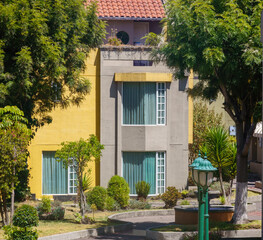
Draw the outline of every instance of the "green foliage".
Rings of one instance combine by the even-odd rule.
[[[218,114],[213,110],[209,110],[206,103],[199,101],[195,101],[193,107],[193,143],[191,147],[190,145],[190,157],[191,163],[196,157],[197,159],[199,149],[201,144],[202,145],[205,141],[205,137],[208,131],[208,129],[222,126],[223,125],[222,120],[222,114]]]
[[[19,227],[24,228],[28,228],[33,227],[38,225],[38,216],[37,211],[33,206],[27,205],[22,205],[21,207],[17,208],[17,209],[14,214],[13,221],[13,225]]]
[[[84,190],[87,186],[87,182],[84,181],[84,188],[83,185],[83,176],[85,172],[88,167],[88,163],[92,161],[99,161],[99,157],[101,156],[101,152],[104,147],[99,141],[95,135],[90,135],[89,139],[85,140],[81,138],[79,141],[71,142],[61,142],[62,148],[56,152],[55,156],[58,161],[62,161],[65,168],[68,168],[69,165],[73,165],[74,169],[77,174],[78,186],[78,191],[80,194],[79,203],[81,210],[82,217],[84,217],[86,206],[86,202],[84,194]],[[88,175],[91,172],[87,172]],[[88,178],[88,176],[85,177]]]
[[[20,171],[18,171],[16,175],[17,175],[19,181],[16,186],[15,191],[15,202],[22,202],[24,201],[31,196],[29,184],[30,173],[27,164],[24,169]]]
[[[4,229],[5,239],[10,240],[36,240],[38,239],[38,235],[37,230],[27,229],[17,227],[8,225],[3,227],[5,228]]]
[[[189,201],[187,200],[182,200],[180,204],[181,205],[190,205]]]
[[[5,106],[7,107],[0,108],[0,169],[0,195],[2,199],[3,204],[1,204],[0,209],[5,215],[3,221],[4,225],[8,224],[8,220],[6,208],[7,204],[7,200],[10,196],[11,193],[19,182],[17,172],[25,171],[27,167],[26,161],[28,154],[27,148],[29,143],[31,132],[27,127],[27,121],[24,117],[23,112],[16,107]],[[22,178],[20,181],[24,179]]]
[[[121,208],[126,208],[128,205],[129,199],[129,195],[130,189],[128,184],[124,178],[117,175],[115,175],[109,180],[108,185],[107,192],[108,190],[108,195],[115,199],[118,204],[119,204]]]
[[[102,43],[102,40],[105,36],[105,25],[97,16],[97,8],[94,2],[85,6],[81,0],[55,1],[50,1],[36,0],[32,2],[28,0],[13,0],[0,3],[0,97],[0,104],[4,105],[17,105],[23,110],[31,126],[39,126],[43,123],[51,121],[46,114],[52,110],[54,106],[59,105],[66,108],[70,103],[75,104],[79,104],[90,89],[90,82],[85,78],[80,76],[81,71],[85,68],[85,60],[91,48],[95,48]]]
[[[189,191],[185,190],[184,190],[182,191],[181,192],[182,198],[184,198],[188,197]]]
[[[42,197],[41,203],[36,207],[38,214],[40,220],[64,220],[65,210],[62,206],[61,208],[61,202],[57,201],[55,201],[51,203],[51,200],[47,197],[43,196],[45,197]]]
[[[181,193],[174,187],[170,187],[172,186],[166,188],[168,189],[162,194],[161,198],[164,202],[165,204],[165,208],[171,208],[175,206],[176,206],[177,201],[180,197],[181,199]]]
[[[106,197],[105,205],[105,209],[109,211],[118,211],[120,209],[120,205],[114,200],[115,199],[109,196]]]
[[[128,208],[131,209],[150,209],[151,207],[151,206],[148,202],[144,201],[142,201],[138,200],[140,201],[133,199],[132,198],[129,202]]]
[[[136,192],[138,199],[146,199],[150,191],[150,184],[145,182],[146,181],[141,181],[135,184]]]
[[[43,196],[41,200],[40,207],[43,213],[47,213],[51,212],[51,201],[49,197],[45,196]]]
[[[219,93],[223,94],[224,102],[223,107],[235,123],[236,127],[237,148],[237,158],[241,160],[237,162],[237,182],[247,182],[247,166],[249,145],[256,125],[257,120],[263,118],[258,116],[258,104],[262,99],[262,49],[260,25],[261,25],[261,12],[263,8],[262,1],[253,2],[249,1],[216,0],[212,1],[200,0],[168,0],[166,4],[167,17],[165,22],[168,41],[158,48],[154,48],[153,56],[158,61],[163,61],[172,69],[174,73],[179,79],[185,77],[185,73],[192,71],[199,77],[199,82],[188,92],[193,96],[199,96],[208,100],[213,99],[217,99]],[[246,215],[245,209],[246,201],[239,202],[236,197],[236,205],[234,217],[235,224]],[[238,192],[242,191],[240,184],[237,184]]]
[[[207,157],[214,167],[218,168],[219,174],[219,178],[221,185],[221,192],[225,198],[226,196],[225,191],[223,183],[223,173],[224,169],[228,169],[229,167],[232,169],[229,171],[229,175],[231,173],[235,174],[234,168],[236,160],[236,155],[237,151],[236,149],[236,145],[232,143],[226,130],[225,130],[221,127],[217,127],[219,128],[213,128],[209,129],[205,137],[205,142],[200,148],[200,149],[204,156],[205,152],[207,155]],[[233,166],[230,167],[230,165],[233,164]]]
[[[152,32],[149,32],[146,36],[141,39],[145,39],[145,45],[148,45],[152,47],[155,47],[159,45],[161,41],[161,36],[156,34]]]
[[[83,191],[86,191],[90,189],[92,184],[91,169],[88,169],[87,173],[84,173],[84,175],[82,179],[83,189]]]
[[[86,196],[87,202],[88,204],[92,206],[94,203],[98,210],[104,210],[105,206],[105,203],[107,195],[107,190],[104,188],[100,186],[95,186],[92,190],[88,192]]]
[[[224,205],[226,202],[226,200],[224,196],[220,196],[219,198],[222,205]]]

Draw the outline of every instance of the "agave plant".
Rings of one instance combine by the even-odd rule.
[[[222,194],[225,199],[226,199],[226,193],[223,184],[223,179],[222,177],[223,169],[231,169],[233,166],[236,160],[236,146],[232,143],[226,130],[222,127],[216,127],[218,128],[213,128],[209,129],[205,137],[205,142],[200,148],[200,149],[203,154],[206,153],[209,160],[212,164],[214,167],[218,168],[219,174],[219,178],[221,189]],[[232,175],[235,174],[233,170]]]

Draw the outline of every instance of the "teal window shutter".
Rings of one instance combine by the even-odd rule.
[[[123,85],[123,124],[134,125],[156,125],[156,83],[152,82],[124,82]]]
[[[55,156],[55,152],[51,151],[44,151],[43,153],[42,180],[42,193],[45,194],[67,194],[68,192],[68,170],[64,168],[62,162],[60,162],[56,161]]]
[[[156,152],[123,152],[123,176],[128,183],[130,188],[130,194],[136,194],[135,185],[137,182],[141,181],[145,181],[151,185],[150,192],[150,194],[156,194]]]

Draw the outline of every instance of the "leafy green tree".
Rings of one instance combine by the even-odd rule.
[[[205,137],[208,131],[208,129],[215,127],[223,126],[222,119],[222,114],[217,114],[213,109],[211,110],[208,109],[207,104],[201,101],[194,101],[193,108],[193,142],[194,143],[189,146],[190,151],[189,155],[191,163],[196,158],[197,158],[200,146],[205,142]]]
[[[94,160],[98,161],[101,155],[101,151],[104,147],[99,141],[95,135],[90,135],[90,137],[87,141],[81,138],[79,141],[71,142],[61,142],[62,148],[56,152],[55,156],[58,161],[62,161],[65,168],[68,168],[69,164],[73,166],[76,173],[77,173],[78,187],[78,191],[80,196],[79,201],[80,209],[83,220],[86,209],[86,198],[84,192],[83,179],[85,172],[88,168],[88,163]],[[87,171],[86,174],[90,173],[90,171]]]
[[[24,116],[22,111],[15,107],[6,106],[5,108],[0,108],[0,211],[2,220],[4,225],[8,224],[12,218],[14,211],[14,190],[19,181],[16,172],[23,171],[26,167],[26,161],[28,154],[27,148],[30,140],[31,132],[27,127],[27,120]],[[10,219],[7,210],[7,201],[10,197],[11,194],[11,208]]]
[[[219,173],[219,178],[221,189],[224,199],[226,199],[226,194],[223,183],[223,170],[229,168],[231,164],[236,161],[236,149],[234,148],[227,131],[221,127],[216,127],[218,128],[213,128],[209,129],[205,137],[205,141],[203,145],[202,145],[200,149],[203,154],[207,154],[207,157],[212,164],[212,165],[218,169]]]
[[[247,219],[246,209],[247,199],[247,174],[248,152],[249,146],[256,123],[259,119],[257,104],[261,100],[262,92],[261,68],[262,54],[262,49],[260,39],[260,17],[262,8],[262,1],[238,1],[228,0],[224,1],[220,0],[209,1],[203,0],[168,0],[166,6],[167,13],[166,24],[168,41],[161,46],[159,50],[155,49],[155,58],[160,61],[165,61],[168,66],[173,69],[177,77],[181,78],[185,76],[185,72],[192,70],[198,75],[200,81],[193,89],[190,93],[194,96],[201,96],[206,99],[216,99],[219,92],[223,95],[224,99],[223,107],[235,123],[236,127],[237,153],[237,186],[235,208],[233,219],[234,223],[241,223]]]
[[[104,24],[96,15],[96,3],[92,1],[89,5],[84,6],[83,0],[58,0],[54,1],[48,0],[11,0],[0,2],[0,106],[13,105],[18,107],[23,111],[31,126],[37,127],[52,120],[47,114],[56,106],[66,107],[70,104],[79,104],[90,90],[90,82],[85,77],[81,77],[80,73],[84,70],[86,57],[91,49],[96,47],[101,44],[105,34]]]

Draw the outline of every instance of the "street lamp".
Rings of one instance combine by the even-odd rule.
[[[209,224],[208,203],[208,188],[211,184],[213,181],[213,174],[217,169],[213,167],[210,161],[208,161],[206,155],[205,158],[201,161],[200,161],[198,165],[193,168],[192,169],[194,182],[196,183],[200,192],[199,195],[199,211],[198,218],[199,216],[198,223],[199,221],[198,234],[198,239],[201,240],[206,239],[204,240],[209,240]],[[205,224],[204,222],[205,219]]]

